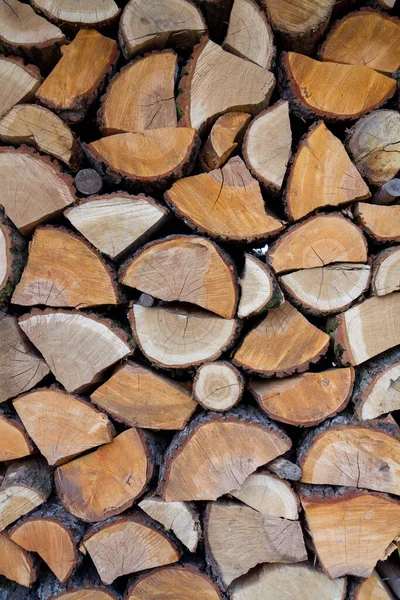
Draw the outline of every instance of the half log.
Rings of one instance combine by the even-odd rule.
[[[112,0],[102,0],[100,6],[97,0],[87,0],[76,2],[73,0],[30,0],[31,4],[39,11],[43,13],[49,20],[59,25],[68,30],[75,30],[82,27],[85,28],[89,27],[97,29],[110,25],[118,16],[120,11],[117,4]]]
[[[356,221],[371,240],[377,243],[400,242],[400,204],[390,206],[371,204],[363,202],[357,203],[354,207],[354,213]]]
[[[219,117],[214,124],[200,154],[200,163],[205,170],[209,171],[220,168],[225,164],[232,154],[237,148],[243,136],[244,131],[251,117],[250,113],[240,112],[228,112]]]
[[[37,67],[32,65],[24,65],[23,60],[16,57],[7,57],[0,55],[0,117],[5,114],[15,105],[21,102],[26,102],[33,101],[35,97],[35,93],[41,84],[42,79],[39,71]]]
[[[373,295],[382,296],[400,290],[400,247],[393,247],[384,250],[377,254],[373,262],[372,268],[371,291]]]
[[[247,318],[258,314],[269,308],[275,308],[284,302],[284,298],[282,293],[274,276],[268,266],[250,254],[245,254],[245,263],[242,275],[239,281],[241,292],[238,308],[238,318]]]
[[[33,453],[34,448],[22,423],[9,408],[9,407],[3,404],[4,405],[0,405],[0,437],[1,441],[0,454],[0,462],[13,460],[25,457]]]
[[[230,495],[257,511],[263,514],[292,520],[294,521],[298,519],[299,507],[299,501],[295,493],[288,482],[281,480],[276,476],[266,471],[258,471],[249,476],[238,490],[231,491]]]

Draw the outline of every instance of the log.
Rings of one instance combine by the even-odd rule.
[[[119,279],[123,285],[134,288],[167,302],[185,302],[196,305],[227,319],[235,318],[238,295],[236,270],[230,257],[214,243],[199,236],[173,235],[166,238],[152,242],[141,248],[134,256],[125,263],[120,271]]]
[[[4,405],[0,405],[0,437],[1,441],[0,454],[0,461],[8,461],[26,457],[33,453],[34,448],[22,423],[9,408],[9,407],[3,404]]]
[[[373,241],[377,243],[400,242],[400,205],[385,206],[361,202],[354,205],[354,213],[356,221],[366,234]]]
[[[103,186],[103,182],[101,176],[93,169],[89,168],[80,170],[75,177],[74,183],[76,188],[78,192],[84,196],[89,196],[100,193]]]
[[[91,401],[102,410],[106,411],[115,420],[129,426],[143,427],[147,429],[182,430],[198,405],[191,398],[190,391],[175,381],[132,361],[128,361],[116,368],[111,378],[93,392],[91,396]]]
[[[356,582],[355,583],[350,590],[350,596],[351,600],[395,600],[389,589],[381,578],[375,569],[372,574],[366,579]]]
[[[244,388],[244,379],[241,373],[230,363],[226,361],[214,361],[216,362],[203,363],[198,369],[193,382],[193,397],[204,409],[222,412],[230,409],[238,403],[242,396]]]
[[[197,43],[206,32],[206,26],[201,12],[193,3],[186,0],[168,0],[159,5],[156,0],[151,1],[141,0],[130,0],[127,4],[120,19],[118,39],[125,58],[130,59],[138,55],[156,49],[160,50],[169,47],[173,47],[180,51],[191,51],[193,45]]]
[[[400,195],[400,178],[395,178],[383,184],[379,190],[373,195],[371,199],[374,204],[386,205],[394,202]]]
[[[341,262],[350,263],[367,263],[367,243],[359,228],[351,221],[338,214],[334,213],[326,215],[316,215],[288,229],[271,247],[268,253],[268,261],[276,275],[296,270],[313,268]]]
[[[31,587],[37,578],[38,574],[38,566],[34,556],[27,552],[17,544],[10,539],[6,532],[0,533],[0,574],[6,577],[7,579],[15,582],[22,586]],[[11,596],[3,596],[3,591],[0,586],[0,596],[1,600],[5,600]]]
[[[119,55],[118,47],[115,41],[102,35],[93,29],[81,29],[71,43],[62,47],[62,58],[48,76],[37,91],[36,96],[40,103],[57,113],[68,123],[75,123],[83,120],[89,107],[96,99],[107,77],[112,71]]]
[[[20,327],[39,351],[51,368],[54,375],[67,391],[79,393],[85,390],[91,385],[101,380],[103,371],[118,361],[132,353],[132,349],[127,340],[127,335],[120,329],[113,326],[110,321],[75,311],[67,311],[63,310],[53,311],[48,309],[44,311],[35,310],[29,314],[22,317],[19,322]],[[75,352],[79,347],[79,354]]]
[[[256,373],[264,377],[282,377],[307,370],[310,364],[317,362],[327,351],[329,344],[329,336],[313,325],[287,301],[279,307],[272,309],[266,315],[243,339],[235,351],[233,359],[234,364],[252,373]]]
[[[184,75],[179,84],[182,93],[177,97],[178,113],[180,120],[180,125],[196,128],[201,135],[217,117],[226,112],[241,111],[256,114],[267,106],[275,86],[275,78],[268,70],[223,50],[220,46],[207,39],[196,46],[190,60],[185,68]],[[242,81],[246,81],[245,87]]]
[[[299,481],[301,477],[301,468],[296,464],[282,457],[278,457],[266,465],[266,469],[277,476],[280,479],[285,479],[295,481]]]
[[[284,226],[284,222],[278,219],[266,210],[259,183],[253,178],[240,157],[233,157],[222,168],[179,180],[165,193],[165,200],[179,217],[184,219],[189,226],[199,232],[224,241],[232,241],[249,243],[258,240],[264,240],[280,232]],[[242,210],[246,205],[246,213]]]
[[[194,505],[184,502],[167,502],[160,498],[156,497],[147,497],[137,504],[142,510],[156,521],[161,523],[165,529],[172,531],[181,543],[191,552],[196,552],[201,536],[201,528],[199,518]]]
[[[4,115],[15,105],[19,103],[33,101],[35,97],[35,93],[41,84],[42,79],[39,71],[37,67],[32,65],[24,65],[22,59],[15,57],[7,57],[0,55],[0,117]]]
[[[64,29],[68,31],[74,31],[79,28],[83,27],[96,29],[106,27],[113,23],[119,15],[120,10],[114,0],[102,0],[100,5],[94,0],[87,0],[77,3],[72,0],[29,0],[35,9],[42,13],[51,21],[59,25]]]
[[[140,246],[164,224],[168,216],[168,212],[166,208],[159,204],[151,198],[144,195],[132,196],[123,192],[115,192],[110,194],[95,196],[81,201],[65,211],[64,215],[79,232],[83,235],[99,250],[114,260],[118,259],[129,250],[133,250]]]
[[[14,290],[15,286],[19,280],[25,264],[26,256],[26,244],[23,238],[5,215],[3,210],[0,206],[0,306],[6,303]]]
[[[307,555],[300,522],[266,515],[238,503],[218,501],[207,505],[204,532],[207,559],[220,586],[225,587],[231,584],[233,580],[246,573],[258,564],[266,562],[271,563],[292,563],[301,562],[307,559]]]
[[[241,278],[239,281],[241,290],[240,300],[238,307],[238,317],[241,319],[250,317],[259,314],[267,309],[276,307],[283,303],[284,298],[278,284],[269,267],[255,257],[249,254],[245,254],[245,263]]]
[[[400,289],[400,247],[392,247],[381,251],[375,256],[372,267],[371,289],[371,293],[376,296],[383,296],[396,291]]]
[[[291,442],[284,432],[260,413],[249,409],[244,413],[238,409],[222,414],[210,412],[195,418],[185,430],[174,437],[164,456],[164,460],[160,472],[158,494],[166,501],[216,500],[222,495],[238,489],[248,476],[259,467],[287,451],[291,447]],[[211,471],[208,466],[210,460],[214,466]]]
[[[52,476],[51,471],[44,459],[31,457],[18,460],[10,463],[0,487],[0,531],[4,530],[8,525],[14,522],[22,516],[29,513],[48,499],[52,489]]]
[[[49,465],[57,465],[67,462],[80,454],[98,446],[112,441],[114,433],[113,425],[104,414],[98,411],[88,402],[76,396],[69,394],[56,386],[48,388],[40,388],[20,396],[13,401],[13,405],[24,426],[41,453],[46,459]]]
[[[248,476],[240,488],[240,489],[232,491],[230,495],[257,511],[265,515],[293,520],[297,520],[299,516],[299,501],[295,493],[289,484],[285,481],[280,480],[278,477],[265,471],[259,471]]]
[[[282,63],[285,74],[286,87],[284,97],[289,100],[291,109],[300,116],[309,119],[320,117],[333,121],[354,120],[385,104],[394,94],[396,90],[396,84],[393,79],[381,74],[366,65],[350,65],[334,62],[321,62],[304,55],[293,52],[283,54]],[[357,80],[357,86],[353,85]]]
[[[281,190],[287,167],[291,154],[292,137],[291,126],[289,118],[289,105],[287,101],[280,100],[276,104],[257,115],[248,127],[243,144],[243,156],[247,166],[254,177],[258,179],[268,192],[275,194]]]
[[[237,335],[238,331],[238,325],[234,319],[224,319],[209,312],[182,308],[144,307],[135,302],[129,312],[129,317],[133,335],[141,351],[156,366],[169,369],[175,368],[184,369],[196,366],[206,361],[216,360],[231,344]]]
[[[278,380],[269,381],[252,379],[249,384],[249,388],[260,407],[270,418],[292,425],[306,427],[314,426],[342,411],[347,405],[352,394],[354,379],[354,371],[353,367],[332,369],[316,373],[308,373]]]
[[[246,127],[251,117],[250,113],[240,112],[229,112],[220,116],[215,122],[199,156],[201,165],[206,171],[209,171],[221,168],[229,159],[231,155],[238,147],[241,141]]]
[[[62,584],[52,573],[48,572],[41,578],[37,590],[37,597],[40,600],[54,600],[58,599],[67,600],[120,600],[121,596],[114,588],[102,584],[94,567],[84,563],[72,576],[66,583]]]

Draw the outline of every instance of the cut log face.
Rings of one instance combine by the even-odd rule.
[[[270,69],[275,56],[275,50],[272,32],[269,24],[264,13],[253,0],[235,0],[231,11],[227,35],[223,44],[223,48],[244,59],[246,59],[266,69]]]
[[[22,329],[50,365],[53,373],[58,381],[70,392],[80,392],[84,390],[90,385],[99,381],[104,370],[132,352],[124,332],[114,327],[106,320],[76,312],[46,310],[48,311],[36,311],[21,318],[19,324]],[[79,354],[75,352],[79,347]]]
[[[197,548],[201,535],[201,531],[199,518],[193,506],[188,503],[182,502],[167,502],[160,498],[156,497],[149,497],[138,503],[138,506],[151,517],[162,524],[168,530],[172,531],[179,540],[187,547],[190,552],[195,552]]]
[[[139,250],[134,257],[125,264],[120,273],[120,280],[123,284],[165,301],[170,302],[178,301],[194,304],[213,312],[224,318],[231,319],[235,316],[238,296],[236,272],[231,259],[214,243],[204,238],[197,236],[174,235],[151,243]]]
[[[351,396],[354,380],[354,371],[353,368],[332,369],[318,373],[308,373],[280,380],[268,381],[252,379],[249,386],[260,407],[273,419],[293,425],[307,427],[315,425],[343,410],[346,406]]]
[[[220,412],[230,409],[238,403],[243,393],[244,385],[244,379],[240,372],[230,363],[226,361],[217,361],[201,365],[196,374],[193,384],[193,396],[203,408]]]
[[[400,247],[394,247],[381,251],[375,258],[373,264],[372,271],[371,290],[374,295],[381,296],[400,290]]]
[[[361,420],[374,419],[384,414],[400,408],[400,355],[395,349],[394,351],[383,355],[367,363],[358,371],[358,378],[353,399],[356,409],[356,416]]]
[[[178,106],[183,113],[181,121],[182,125],[196,128],[200,133],[219,116],[223,113],[233,111],[242,111],[256,114],[267,106],[275,86],[275,79],[272,73],[253,63],[225,51],[218,45],[206,38],[203,42],[196,46],[191,59],[186,67],[187,74],[181,80],[180,87],[184,92],[177,97]],[[229,71],[230,77],[225,76]],[[246,81],[245,87],[242,81]]]
[[[14,57],[7,57],[0,55],[0,116],[5,114],[15,105],[21,102],[28,102],[34,100],[35,94],[40,85],[42,80],[38,68],[31,65],[24,65],[22,60]]]
[[[246,163],[251,172],[267,189],[273,193],[279,192],[282,186],[287,167],[291,154],[292,136],[289,115],[289,103],[284,101],[279,101],[270,108],[260,113],[251,123],[246,133],[243,145],[243,155]]]
[[[287,274],[279,278],[279,282],[294,303],[307,312],[317,316],[335,313],[345,310],[351,306],[369,287],[371,270],[369,265],[349,263],[342,263],[318,268],[306,269]]]
[[[262,471],[249,475],[240,488],[240,489],[232,491],[230,495],[259,512],[265,515],[293,520],[298,520],[299,502],[297,496],[288,483],[267,472]]]
[[[190,391],[183,386],[141,365],[129,361],[117,367],[110,379],[98,388],[91,396],[92,402],[112,416],[115,420],[131,426],[136,426],[150,429],[173,430],[179,430],[183,428],[197,407],[197,403],[191,399]]]
[[[25,457],[32,454],[34,448],[22,424],[21,423],[8,408],[4,408],[0,405],[0,437],[1,441],[0,454],[0,461],[7,461]]]
[[[214,124],[200,154],[200,162],[207,172],[208,171],[220,168],[224,165],[238,146],[240,142],[245,129],[251,117],[250,113],[240,112],[228,112],[219,117]]]
[[[269,267],[256,258],[249,254],[245,254],[245,264],[241,279],[239,281],[241,290],[241,294],[238,309],[238,318],[245,318],[256,315],[269,308],[273,308],[283,303],[284,299],[283,295]]]
[[[56,577],[49,571],[43,575],[37,588],[37,597],[41,600],[120,600],[120,594],[113,588],[102,584],[94,567],[85,563],[77,570],[65,584],[60,583]],[[80,550],[82,552],[86,551],[81,544]]]
[[[381,579],[376,571],[374,571],[371,576],[364,580],[353,588],[352,593],[351,600],[394,600],[394,597]]]
[[[396,88],[396,84],[394,80],[364,65],[350,65],[333,62],[320,62],[301,54],[290,52],[283,56],[283,62],[289,87],[288,90],[293,110],[310,117],[315,115],[334,120],[356,119],[382,105],[394,95]],[[357,88],[353,85],[357,80]]]
[[[150,361],[158,366],[165,368],[188,368],[202,363],[208,360],[215,360],[227,349],[237,334],[237,325],[235,320],[222,319],[207,312],[157,307],[145,307],[135,303],[129,313],[129,316],[133,334],[141,350]]]
[[[130,59],[137,55],[156,49],[161,49],[172,46],[181,50],[190,50],[206,32],[206,26],[200,10],[191,2],[184,0],[168,0],[160,6],[157,0],[130,0],[124,10],[120,21],[119,40],[125,58]]]
[[[61,59],[37,91],[36,96],[40,103],[60,114],[67,122],[74,123],[83,119],[89,106],[97,97],[99,91],[106,77],[112,69],[118,58],[119,54],[117,43],[113,40],[103,36],[94,29],[82,29],[77,34],[73,41],[68,45],[63,46]]]
[[[400,504],[395,500],[383,494],[367,492],[351,488],[339,488],[335,491],[330,488],[309,488],[305,486],[301,491],[301,499],[310,533],[323,568],[330,578],[335,579],[347,574],[362,577],[370,577],[377,562],[384,558],[386,549],[399,532]]]
[[[39,11],[43,13],[48,19],[69,29],[84,27],[90,27],[97,28],[108,25],[117,17],[120,11],[114,0],[102,0],[100,6],[96,0],[78,0],[78,2],[71,0],[30,0],[31,4]]]
[[[29,434],[50,465],[56,465],[66,462],[79,454],[97,446],[110,442],[113,438],[114,428],[104,413],[99,412],[89,403],[58,388],[54,387],[37,389],[14,400],[13,405]]]
[[[272,563],[278,562],[289,563],[301,562],[307,559],[302,530],[299,522],[265,515],[243,505],[235,503],[215,502],[208,505],[205,520],[205,531],[206,551],[210,563],[215,574],[223,585],[227,586],[235,579],[246,573],[258,564],[265,562]]]
[[[64,163],[73,171],[79,167],[81,156],[80,146],[70,128],[56,115],[46,108],[31,104],[19,104],[10,110],[0,121],[0,139],[7,144],[18,146],[22,144],[33,145],[37,150],[51,155]]]
[[[233,411],[225,414],[210,413],[197,419],[183,432],[175,437],[165,454],[164,461],[160,474],[159,493],[167,501],[215,500],[222,495],[237,489],[251,473],[259,467],[287,451],[291,445],[289,438],[276,426],[260,414],[250,412],[241,418],[240,413]],[[213,467],[211,471],[208,466],[211,460]]]
[[[174,79],[177,66],[177,56],[172,50],[161,52],[155,52],[144,57],[139,58],[123,68],[112,80],[102,101],[102,105],[98,115],[98,122],[103,135],[110,135],[118,133],[134,132],[167,127],[176,127],[177,121],[174,93]]]
[[[292,220],[299,220],[320,207],[334,207],[365,199],[371,195],[367,186],[349,158],[341,141],[328,130],[323,121],[321,121],[311,127],[300,145],[291,168],[285,196],[285,200],[288,217]]]
[[[42,305],[56,307],[88,307],[100,305],[119,304],[120,300],[119,294],[112,271],[99,254],[83,239],[66,229],[47,226],[36,229],[29,248],[29,256],[27,265],[17,286],[12,297],[12,302],[18,305],[29,306]]]
[[[180,553],[170,539],[156,527],[154,521],[137,514],[111,519],[100,527],[95,527],[93,532],[89,530],[84,540],[83,544],[95,565],[100,577],[104,583],[111,584],[117,577],[173,563],[179,560]],[[108,560],[111,555],[113,560]]]
[[[27,552],[17,544],[11,540],[6,533],[0,533],[0,575],[4,575],[8,579],[14,581],[22,586],[29,587],[34,583],[37,577],[38,573],[37,565],[34,557]],[[0,591],[0,597],[2,597],[1,590]]]
[[[14,289],[16,284],[19,280],[23,269],[25,265],[26,253],[26,244],[23,238],[14,227],[10,221],[4,216],[4,212],[0,207],[0,305],[6,302],[11,295]]]
[[[284,222],[266,212],[263,198],[260,189],[259,183],[253,178],[240,157],[235,157],[230,159],[223,168],[179,180],[165,193],[165,198],[179,217],[183,218],[188,225],[194,229],[218,239],[228,241],[249,242],[270,237],[281,231],[284,226]]]
[[[395,293],[380,297],[372,297],[349,309],[332,320],[329,326],[335,346],[335,351],[342,364],[358,365],[375,356],[399,344],[400,340],[400,322],[398,318],[400,307],[400,295]]]
[[[378,243],[395,242],[400,242],[400,205],[387,206],[365,203],[364,202],[355,204],[354,211],[356,221],[365,232],[373,241]]]
[[[274,272],[278,274],[301,269],[308,269],[327,265],[338,262],[363,263],[367,262],[367,245],[364,237],[357,226],[349,220],[340,215],[333,214],[329,215],[318,215],[296,225],[283,234],[271,248],[268,255],[269,262]]]
[[[149,237],[156,232],[159,227],[165,223],[169,211],[151,198],[141,194],[134,196],[121,192],[117,192],[107,195],[93,196],[66,210],[64,214],[76,229],[81,233],[100,251],[116,261],[123,253],[140,245]]]
[[[400,62],[400,22],[382,13],[376,11],[363,10],[349,14],[335,25],[327,37],[319,52],[320,60],[348,64],[359,64],[366,65],[382,73],[390,74],[398,69]]]
[[[59,467],[55,474],[55,482],[58,495],[60,500],[67,510],[80,519],[89,522],[103,521],[122,512],[132,506],[135,499],[143,493],[152,475],[153,469],[153,463],[151,453],[144,436],[139,429],[131,428],[118,435],[111,443],[105,445],[93,452]]]
[[[241,344],[235,352],[233,360],[234,364],[245,369],[259,374],[265,377],[277,376],[282,377],[307,370],[310,364],[318,361],[327,351],[329,344],[329,336],[313,325],[287,301],[279,307],[269,310],[267,316],[246,335]]]

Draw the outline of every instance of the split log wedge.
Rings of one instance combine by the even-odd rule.
[[[1,441],[0,454],[0,462],[13,460],[25,457],[33,453],[34,448],[24,427],[20,420],[15,415],[6,405],[0,405],[0,437]]]
[[[220,168],[224,165],[238,146],[241,141],[245,129],[251,117],[250,113],[240,112],[228,112],[219,117],[214,124],[200,154],[200,161],[203,168],[208,171]]]
[[[354,207],[354,213],[356,221],[371,240],[377,243],[400,242],[400,204],[388,206],[372,204],[363,202],[357,203]]]
[[[4,576],[9,580],[14,581],[22,586],[29,587],[35,582],[38,574],[38,566],[34,556],[28,553],[17,544],[11,540],[7,534],[4,532],[0,534],[0,574]],[[3,600],[2,591],[0,587],[0,598]],[[3,599],[6,600],[6,595]]]
[[[83,567],[79,568],[65,584],[61,584],[57,578],[49,571],[41,577],[37,590],[37,595],[40,600],[120,600],[120,594],[114,589],[108,586],[103,585],[100,580],[95,568],[84,563]]]
[[[3,209],[0,207],[0,305],[4,304],[9,298],[14,290],[16,284],[19,280],[26,261],[26,245],[23,238],[9,220],[5,217]]]
[[[355,584],[350,590],[350,600],[395,600],[389,589],[375,570],[370,577]]]
[[[205,363],[199,367],[193,382],[193,397],[203,408],[220,412],[230,409],[238,403],[242,396],[244,388],[244,379],[240,372],[230,363],[226,361],[213,361],[215,362]]]
[[[299,505],[299,501],[295,493],[287,482],[281,480],[276,476],[265,471],[260,471],[249,475],[240,488],[240,489],[232,491],[230,495],[239,500],[248,506],[265,515],[293,520],[298,520]]]
[[[74,0],[29,0],[36,10],[41,12],[51,21],[63,27],[68,30],[72,30],[83,27],[91,27],[95,29],[110,25],[116,18],[119,14],[120,10],[114,0],[102,0],[100,5],[96,0],[81,0],[77,2]]]
[[[400,247],[394,247],[381,251],[375,258],[373,264],[372,270],[371,291],[373,295],[382,296],[400,290]]]
[[[276,307],[283,303],[284,298],[276,280],[268,266],[250,254],[245,254],[245,264],[241,279],[239,280],[241,291],[240,299],[238,307],[238,317],[242,319],[256,315],[267,309]]]
[[[23,60],[15,57],[7,57],[0,55],[0,117],[5,114],[15,105],[21,102],[26,102],[33,101],[35,97],[35,93],[41,84],[42,79],[39,71],[37,67],[32,65],[24,65]]]

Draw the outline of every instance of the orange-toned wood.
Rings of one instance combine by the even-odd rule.
[[[400,242],[400,205],[392,205],[388,206],[365,203],[357,203],[354,208],[354,214],[357,222],[369,237],[374,241],[379,243],[396,242]]]
[[[41,83],[42,79],[37,66],[29,65],[24,66],[23,60],[15,57],[7,57],[0,55],[0,117],[5,114],[15,105],[21,102],[28,102],[34,100],[35,94]]]
[[[232,154],[237,148],[243,136],[244,130],[251,117],[250,113],[240,112],[228,112],[219,117],[214,124],[201,152],[200,157],[201,164],[207,171],[220,168],[225,164]]]
[[[0,451],[0,461],[8,461],[31,455],[34,449],[28,435],[20,421],[8,408],[4,408],[0,404],[0,438],[1,442]]]
[[[356,586],[351,597],[352,600],[395,600],[389,589],[375,570],[372,574]]]
[[[120,11],[117,4],[112,0],[102,0],[101,5],[95,0],[31,0],[32,5],[39,11],[43,13],[49,20],[63,26],[67,29],[74,29],[82,27],[87,27],[100,28],[108,25],[116,19]]]
[[[38,566],[33,556],[27,552],[17,544],[10,539],[6,532],[0,533],[0,574],[22,586],[29,587],[33,584],[37,577],[38,573]]]

